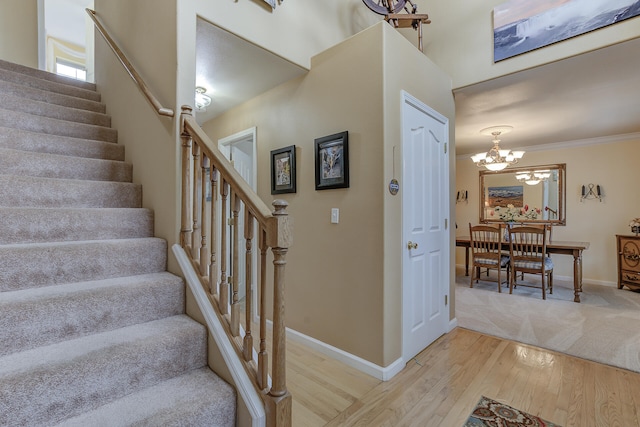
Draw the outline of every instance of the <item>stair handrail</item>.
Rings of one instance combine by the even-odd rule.
[[[195,119],[190,106],[183,106],[180,118],[182,146],[182,187],[180,243],[208,296],[212,307],[226,326],[226,331],[254,384],[264,401],[267,427],[287,427],[291,425],[291,396],[286,387],[286,333],[284,321],[284,305],[286,255],[292,243],[293,222],[286,211],[287,203],[283,200],[276,200],[272,203],[275,209],[271,211],[203,130]],[[240,303],[238,299],[238,282],[239,236],[238,229],[240,206],[244,205],[244,233],[247,270],[245,277],[246,285],[244,337],[242,332]],[[260,319],[259,330],[259,352],[254,351],[251,315],[253,311],[252,256],[256,239],[259,252],[258,279]],[[266,293],[273,297],[271,378],[269,378],[269,355],[266,342],[267,326]],[[226,229],[229,224],[233,229],[228,241],[233,243],[232,268],[228,276],[226,269]],[[267,290],[266,254],[269,247],[273,255],[273,289]],[[211,189],[211,202],[206,196],[208,184]],[[258,237],[254,238],[254,224],[258,224]],[[208,228],[207,216],[212,224]],[[227,207],[231,212],[227,219]]]
[[[154,95],[136,70],[102,24],[97,16],[95,11],[88,8],[84,9],[93,21],[96,27],[127,72],[152,106],[158,115],[170,117],[174,117],[175,114],[173,109],[163,107],[162,105]]]

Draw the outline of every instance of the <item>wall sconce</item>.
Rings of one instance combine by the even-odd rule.
[[[600,185],[595,185],[590,183],[586,186],[582,184],[581,191],[581,202],[587,199],[598,199],[601,203],[603,195]]]
[[[462,190],[457,192],[456,204],[460,202],[467,202],[468,200],[468,191],[464,190]]]
[[[198,111],[206,111],[206,107],[211,104],[211,98],[205,94],[207,90],[203,87],[199,86],[195,88],[195,106]]]

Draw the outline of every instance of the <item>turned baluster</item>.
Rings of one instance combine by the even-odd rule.
[[[246,328],[243,346],[243,353],[245,361],[252,361],[253,351],[253,342],[251,321],[252,317],[253,303],[252,305],[253,285],[252,281],[253,277],[252,251],[254,219],[248,208],[245,205],[244,217],[245,221],[244,228],[244,235],[246,243],[245,266],[245,316]]]
[[[236,193],[232,192],[232,225],[233,229],[232,244],[232,287],[231,310],[231,324],[230,326],[231,332],[235,337],[239,336],[240,310],[238,299],[238,279],[240,275],[238,271],[239,249],[239,235],[238,220],[240,205],[240,201]]]
[[[259,388],[262,390],[266,389],[268,385],[268,356],[266,340],[267,323],[266,314],[266,300],[267,270],[266,266],[267,254],[266,230],[260,227],[259,234],[260,266],[260,273],[258,286],[259,294],[260,338],[258,358],[258,372],[257,379]]]
[[[222,215],[221,222],[221,244],[220,271],[221,275],[220,282],[220,293],[219,308],[222,315],[228,314],[229,292],[229,285],[227,281],[227,201],[229,186],[222,176],[222,181],[220,189],[221,199],[221,211]]]
[[[181,246],[186,250],[192,246],[192,220],[190,207],[191,203],[191,151],[192,141],[191,137],[186,131],[183,124],[181,133],[182,147],[182,185],[181,218],[181,235],[180,233]],[[188,106],[182,106],[182,117],[191,116],[192,109]]]
[[[199,235],[200,225],[200,211],[199,207],[201,200],[202,187],[201,182],[202,169],[200,163],[201,146],[195,140],[192,146],[192,148],[194,175],[193,200],[193,205],[192,210],[193,214],[192,241],[192,248],[191,255],[192,259],[197,260],[199,259],[199,248],[200,250],[198,239],[195,237]]]
[[[201,236],[199,265],[200,269],[200,275],[204,277],[208,276],[209,259],[210,257],[207,243],[208,235],[206,216],[207,203],[206,202],[208,177],[207,179],[207,172],[210,162],[208,157],[203,153],[201,164],[201,189],[202,187],[200,204],[201,208],[200,212],[201,224]],[[210,170],[208,174],[212,174]]]
[[[217,257],[217,214],[218,200],[217,196],[218,186],[218,171],[212,165],[210,172],[211,192],[212,198],[210,210],[210,215],[211,219],[210,223],[211,233],[211,256],[209,272],[209,279],[210,293],[213,297],[218,294],[217,283],[218,277],[217,260],[216,255]]]

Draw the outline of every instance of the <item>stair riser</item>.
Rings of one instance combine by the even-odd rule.
[[[184,285],[180,278],[165,273],[114,279],[97,282],[84,282],[28,291],[8,292],[0,302],[0,351],[0,356],[66,340],[180,314],[184,312]]]
[[[111,118],[104,114],[57,105],[0,92],[0,105],[2,108],[34,115],[79,123],[108,127],[111,126]]]
[[[130,239],[99,241],[0,246],[0,292],[11,291],[68,283],[138,275],[166,271],[166,241],[149,237],[148,239]]]
[[[15,244],[70,241],[79,240],[98,240],[144,238],[153,236],[153,213],[146,209],[80,209],[0,208],[0,244]]]
[[[153,334],[138,336],[136,329],[139,325],[127,328],[133,334],[126,340],[114,339],[110,332],[101,335],[105,341],[104,345],[88,351],[84,348],[72,349],[66,354],[53,358],[46,356],[44,362],[35,362],[35,368],[25,371],[15,371],[0,377],[0,413],[0,425],[50,426],[64,419],[98,407],[104,403],[173,377],[204,366],[206,362],[206,331],[200,324],[186,319],[182,324],[160,330]],[[82,338],[66,344],[80,343]],[[124,330],[112,332],[122,334]]]
[[[96,91],[96,85],[93,83],[82,81],[44,71],[2,60],[0,60],[0,69],[16,73],[27,76],[35,77],[39,79],[46,80],[80,88],[91,91]]]
[[[100,94],[94,91],[81,88],[66,84],[31,76],[29,76],[11,71],[0,69],[0,80],[6,81],[11,83],[18,84],[35,89],[44,90],[68,96],[81,98],[96,102],[100,102],[101,98]]]
[[[14,128],[0,127],[0,147],[19,150],[81,157],[123,161],[125,157],[124,146],[108,142],[45,134],[37,133]]]
[[[64,136],[117,143],[117,131],[111,128],[79,123],[72,122],[13,111],[5,109],[0,109],[0,126],[47,134]]]
[[[9,175],[0,175],[0,207],[34,207],[57,208],[137,208],[141,207],[142,193],[141,186],[136,184],[57,179]]]
[[[42,153],[27,152],[0,148],[0,170],[5,174],[64,179],[77,179],[97,181],[132,182],[132,165],[126,162],[80,158]]]

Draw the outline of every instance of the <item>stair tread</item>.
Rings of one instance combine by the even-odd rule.
[[[38,288],[30,288],[2,293],[0,300],[0,329],[4,331],[0,336],[0,356],[81,336],[154,320],[183,313],[184,299],[184,285],[181,278],[167,272],[153,273],[91,281],[76,282]]]
[[[198,425],[235,426],[235,392],[233,388],[213,373],[210,369],[205,367],[191,371],[122,398],[79,416],[61,422],[58,427],[83,427],[89,425],[96,426],[123,427],[133,425],[194,426]]]
[[[84,88],[77,85],[75,80],[67,78],[63,81],[54,79],[64,77],[51,74],[38,76],[30,75],[0,67],[0,80],[2,80],[18,84],[28,87],[51,91],[52,92],[87,99],[94,101],[99,102],[101,98],[100,94],[93,89]],[[55,77],[53,80],[48,77]]]
[[[106,113],[106,105],[100,102],[53,92],[37,88],[21,85],[21,84],[3,80],[0,79],[0,92],[17,95],[23,98],[41,101],[57,105],[70,107],[87,111],[91,111],[99,113]]]
[[[98,181],[62,178],[53,178],[0,174],[0,206],[13,207],[106,207],[110,208],[121,207],[136,208],[141,206],[141,185],[127,182]]]
[[[55,154],[70,155],[78,157],[95,158],[99,158],[107,160],[124,160],[124,147],[109,141],[103,141],[59,135],[46,134],[20,129],[0,126],[0,146],[23,151],[48,153]]]
[[[19,129],[47,134],[66,136],[87,139],[91,139],[109,142],[117,142],[117,131],[109,127],[96,125],[73,122],[54,118],[45,117],[35,114],[25,113],[4,108],[0,108],[0,126]]]
[[[48,153],[30,152],[0,147],[0,170],[5,174],[70,179],[77,179],[99,181],[132,182],[132,163],[116,160],[108,160],[79,157]]]
[[[74,240],[104,240],[128,238],[153,237],[153,211],[143,208],[51,208],[29,207],[0,207],[0,244],[73,241]]]
[[[71,106],[62,105],[51,103],[41,100],[33,99],[4,92],[0,92],[0,105],[6,108],[14,111],[67,121],[109,127],[111,124],[111,118],[107,114],[81,109]]]
[[[0,246],[0,292],[11,291],[33,287],[42,287],[71,282],[95,280],[166,271],[167,245],[165,240],[154,237],[145,238],[31,243],[14,243]]]
[[[85,357],[91,353],[99,354],[109,348],[115,348],[126,343],[137,343],[141,346],[143,341],[165,341],[164,337],[175,328],[188,328],[202,330],[202,326],[186,315],[177,315],[113,330],[90,335],[10,354],[0,357],[0,378],[5,378],[11,375],[19,375],[26,370],[34,370],[38,367],[47,367],[57,363],[72,364],[74,358]],[[0,381],[0,390],[2,387],[2,381]]]
[[[96,408],[110,401],[206,365],[206,329],[186,315],[177,315],[157,320],[81,337],[0,357],[0,424],[29,425],[51,424]],[[28,395],[29,405],[23,404]]]
[[[48,80],[71,86],[76,86],[88,90],[95,91],[96,87],[95,83],[79,80],[45,71],[3,60],[0,60],[0,69],[2,69],[14,72],[18,74],[26,75],[46,80]]]

